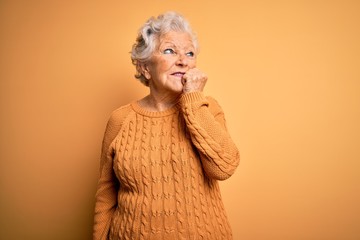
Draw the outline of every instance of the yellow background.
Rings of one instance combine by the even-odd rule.
[[[188,18],[199,37],[201,50],[197,66],[210,76],[205,92],[215,97],[224,108],[230,133],[241,151],[241,163],[234,176],[221,184],[223,197],[236,240],[305,239],[323,240],[338,239],[360,239],[360,6],[360,1],[258,1],[189,1],[138,0],[134,1],[52,1],[2,0],[0,4],[0,85],[1,122],[0,127],[0,239],[69,240],[90,239],[101,142],[106,122],[112,110],[147,94],[148,89],[135,80],[129,53],[138,29],[148,17],[170,10],[179,11]]]

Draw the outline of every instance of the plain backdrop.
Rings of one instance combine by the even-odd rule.
[[[228,128],[241,153],[241,163],[233,177],[221,183],[222,195],[233,230],[235,240],[360,240],[360,13],[360,2],[344,0],[335,1],[301,0],[276,1],[242,0],[171,1],[155,0],[119,1],[1,0],[0,6],[0,239],[57,240],[91,240],[94,202],[98,173],[101,142],[107,120],[112,110],[144,96],[149,91],[135,79],[129,52],[135,40],[138,28],[149,18],[168,10],[178,11],[187,17],[198,35],[201,50],[197,66],[210,76],[204,93],[216,98],[225,111]]]

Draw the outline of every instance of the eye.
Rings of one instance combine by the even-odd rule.
[[[169,48],[166,49],[162,52],[165,54],[174,54],[175,52],[173,49]]]
[[[186,53],[186,55],[190,57],[194,57],[194,52],[190,52]]]

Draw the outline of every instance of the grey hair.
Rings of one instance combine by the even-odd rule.
[[[136,67],[136,72],[135,77],[141,81],[145,86],[149,86],[149,80],[141,73],[140,68],[140,63],[145,63],[149,60],[156,49],[157,45],[157,41],[162,35],[167,33],[171,31],[184,32],[189,33],[192,39],[196,52],[198,52],[199,48],[197,39],[196,35],[192,30],[188,21],[181,15],[175,12],[170,11],[160,15],[156,18],[152,17],[139,29],[135,44],[132,46],[131,57],[132,62]]]

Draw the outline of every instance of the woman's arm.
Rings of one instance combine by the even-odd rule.
[[[239,163],[240,159],[239,152],[227,131],[224,114],[221,108],[214,98],[207,97],[205,98],[200,91],[183,94],[180,100],[182,110],[188,129],[189,129],[192,142],[199,151],[204,169],[208,177],[219,180],[224,180],[228,178],[233,174]]]
[[[103,140],[102,147],[100,163],[100,175],[96,195],[95,210],[93,232],[93,240],[107,239],[109,231],[111,220],[117,204],[117,193],[119,186],[118,181],[113,170],[113,152],[110,146],[120,130],[122,121],[126,115],[124,113],[123,108],[119,108],[112,113],[107,124]]]

